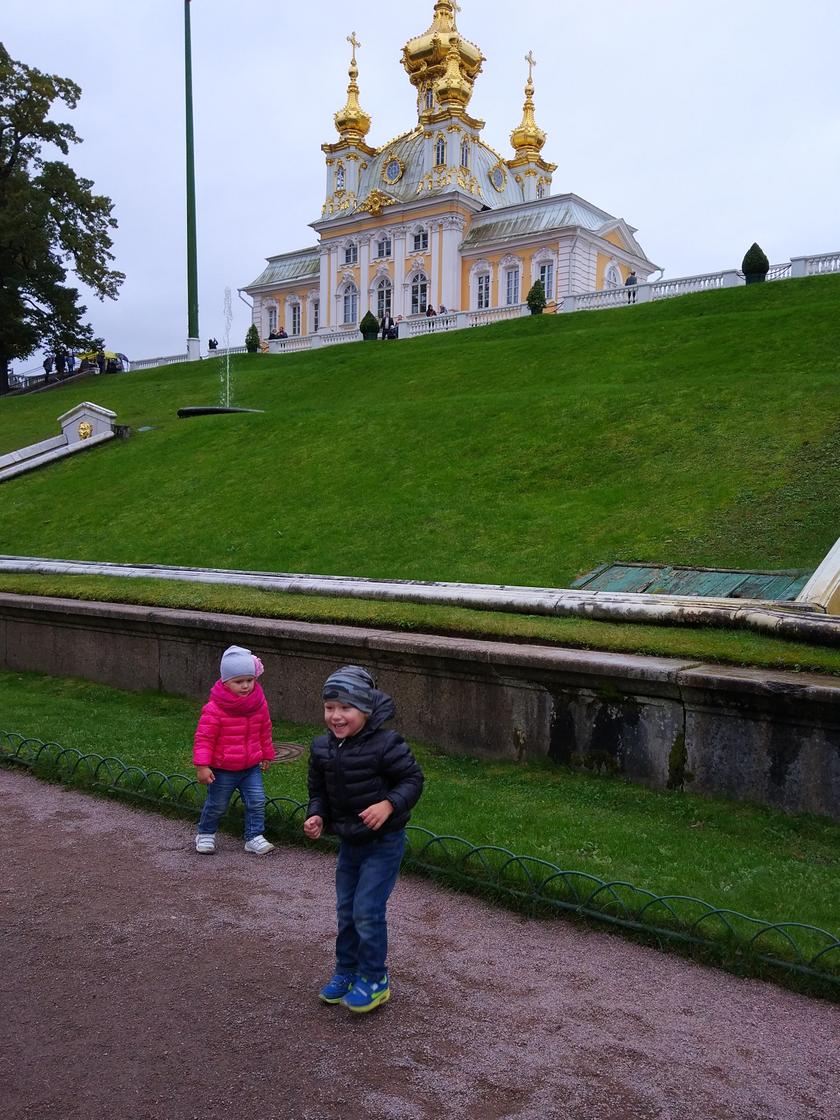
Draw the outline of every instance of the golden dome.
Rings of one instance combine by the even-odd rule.
[[[472,92],[472,82],[465,78],[460,66],[459,46],[460,40],[456,34],[450,38],[450,47],[446,62],[446,68],[442,76],[434,85],[435,94],[439,105],[443,110],[464,109],[469,102]]]
[[[359,72],[356,60],[356,48],[361,46],[354,32],[347,38],[352,46],[352,58],[350,67],[348,72],[350,80],[346,105],[334,115],[336,127],[343,141],[363,142],[371,126],[371,118],[361,107],[359,101],[359,88],[356,81]]]
[[[511,142],[518,158],[538,159],[542,148],[546,141],[547,135],[536,123],[534,115],[534,86],[532,76],[532,70],[535,61],[530,51],[526,59],[529,65],[529,74],[525,89],[526,98],[523,110],[523,118],[519,125],[511,134]]]
[[[418,90],[432,87],[451,72],[451,56],[454,49],[454,64],[463,87],[467,92],[466,100],[458,102],[464,106],[469,99],[475,79],[481,69],[484,57],[480,49],[474,44],[460,37],[456,24],[456,13],[460,10],[455,0],[436,0],[432,25],[425,33],[409,41],[403,48],[402,63],[412,83]],[[452,80],[447,76],[447,85]]]

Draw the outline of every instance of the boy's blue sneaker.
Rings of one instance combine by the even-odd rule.
[[[390,997],[389,975],[385,973],[378,981],[371,981],[364,977],[359,977],[344,997],[340,999],[341,1005],[354,1012],[361,1013],[370,1012],[381,1004],[388,1001]]]
[[[336,973],[324,987],[319,991],[319,999],[328,1004],[338,1004],[346,994],[350,992],[356,982],[357,978],[355,974],[348,974]]]

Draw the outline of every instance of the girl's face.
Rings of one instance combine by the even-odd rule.
[[[327,727],[339,739],[345,739],[354,735],[362,729],[368,719],[367,715],[354,706],[335,700],[329,700],[324,702],[324,721]]]
[[[224,682],[226,688],[236,696],[248,696],[253,692],[255,685],[256,678],[253,676],[238,676],[230,679]]]

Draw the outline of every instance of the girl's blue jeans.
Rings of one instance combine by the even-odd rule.
[[[386,905],[397,879],[406,843],[405,829],[401,829],[360,844],[341,842],[336,870],[337,932],[336,945],[336,971],[343,974],[358,974],[373,980],[380,978],[385,971],[388,945],[386,915]]]
[[[262,834],[264,827],[266,799],[260,764],[243,770],[234,771],[212,767],[215,779],[207,788],[206,798],[201,813],[197,830],[199,834],[215,834],[220,820],[227,810],[234,792],[238,790],[243,803],[245,816],[244,835],[246,841]]]

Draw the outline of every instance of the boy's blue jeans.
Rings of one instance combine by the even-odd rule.
[[[246,842],[263,832],[266,800],[260,764],[246,769],[234,771],[213,767],[215,779],[208,787],[197,830],[199,834],[215,834],[220,820],[226,811],[234,792],[238,790],[244,806],[245,814],[244,835]]]
[[[388,945],[386,915],[387,901],[396,882],[406,842],[405,829],[385,833],[366,843],[356,844],[341,842],[336,870],[337,932],[336,945],[336,971],[345,974],[355,973],[373,980],[381,977],[385,971]]]

